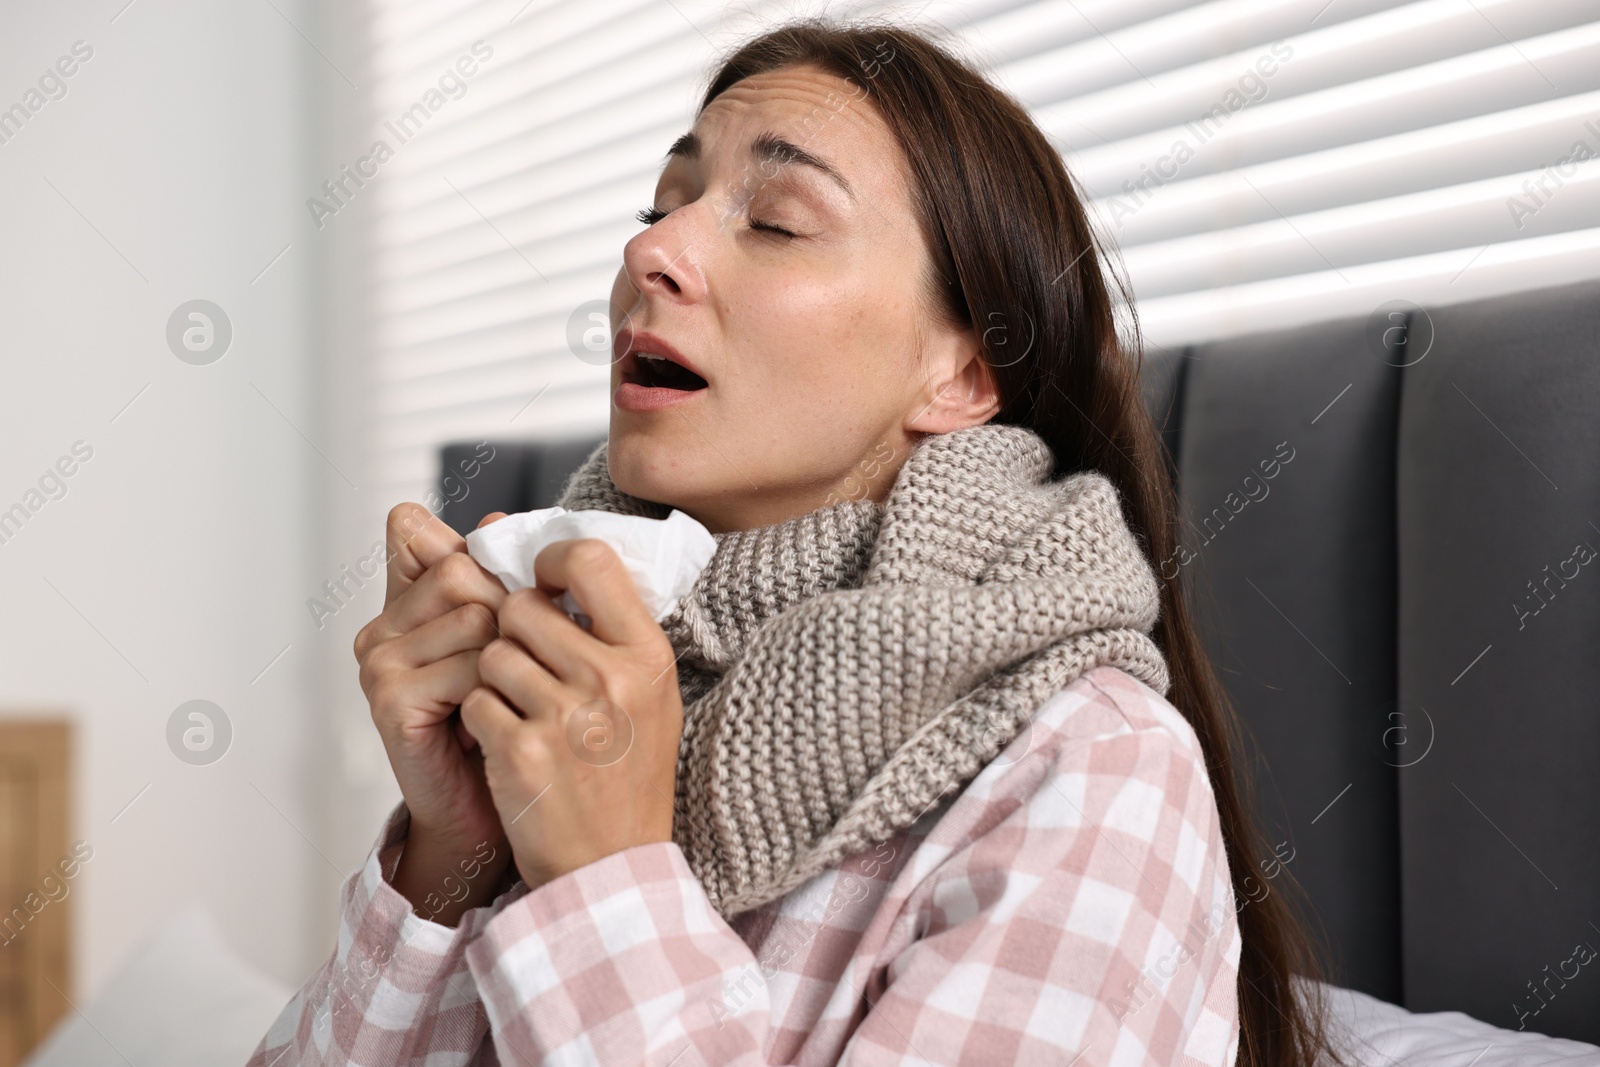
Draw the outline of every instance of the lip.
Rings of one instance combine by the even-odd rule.
[[[683,403],[710,388],[709,378],[677,349],[658,335],[624,329],[619,332],[614,342],[613,355],[623,379],[613,394],[613,402],[618,409],[639,412],[656,411]],[[636,375],[638,370],[638,355],[642,351],[665,357],[706,380],[708,387],[696,390],[683,390],[660,387],[648,387],[628,379]]]
[[[625,329],[620,331],[614,341],[613,352],[614,361],[621,363],[624,375],[637,371],[637,353],[646,352],[665,357],[710,382],[701,369],[663,338],[647,332],[635,332]]]
[[[633,412],[645,412],[656,411],[684,403],[706,391],[704,389],[689,391],[658,387],[648,387],[632,382],[624,382],[618,386],[612,397],[614,405],[621,410]]]

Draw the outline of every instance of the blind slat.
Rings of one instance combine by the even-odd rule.
[[[1127,269],[1146,339],[1167,346],[1335,315],[1367,313],[1387,299],[1458,300],[1600,275],[1600,161],[1551,170],[1583,143],[1600,159],[1600,13],[1593,0],[1347,0],[975,0],[971,3],[834,5],[831,13],[913,14],[944,21],[963,53],[989,65],[1060,148]],[[649,203],[665,147],[690,124],[695,98],[715,57],[764,24],[817,8],[759,1],[741,6],[666,4],[651,0],[534,0],[510,27],[504,6],[454,0],[372,0],[368,92],[375,129],[413,104],[475,38],[493,42],[495,57],[386,162],[377,181],[375,245],[368,269],[378,315],[374,399],[383,491],[411,493],[432,481],[437,444],[451,439],[600,433],[607,417],[607,368],[582,362],[566,348],[567,320],[583,302],[606,299],[637,209]]]

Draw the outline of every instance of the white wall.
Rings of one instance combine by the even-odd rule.
[[[322,779],[327,737],[314,689],[325,649],[303,606],[319,581],[315,515],[333,463],[316,373],[317,235],[306,216],[308,115],[354,90],[306,40],[320,31],[300,0],[242,3],[165,0],[100,0],[91,3],[7,5],[0,34],[0,108],[18,101],[56,59],[82,39],[94,54],[67,82],[67,96],[46,103],[0,151],[0,509],[15,504],[75,441],[87,441],[94,455],[0,552],[0,714],[60,708],[77,723],[75,831],[95,852],[74,885],[76,998],[81,1005],[134,945],[194,897],[209,905],[233,945],[270,975],[297,986],[324,952],[339,875],[361,855],[331,851],[309,785]],[[164,338],[169,314],[194,297],[218,303],[233,322],[232,348],[215,364],[195,367],[176,358]],[[225,757],[208,767],[184,764],[167,747],[166,722],[177,705],[201,697],[224,708],[235,733]]]
[[[337,476],[324,479],[316,507],[318,536],[314,586],[302,593],[303,632],[315,639],[318,656],[316,686],[318,715],[326,738],[326,771],[310,785],[308,795],[321,812],[321,849],[334,858],[359,864],[399,795],[359,685],[352,646],[357,631],[383,609],[384,581],[381,577],[356,591],[317,632],[303,601],[383,540],[387,511],[401,501],[381,485],[375,429],[378,386],[372,354],[379,315],[374,305],[372,274],[374,210],[382,193],[380,182],[370,182],[317,230],[304,201],[318,190],[310,188],[301,196],[302,231],[315,237],[324,275],[314,291],[314,315],[324,330],[326,357],[319,369],[319,387],[329,450],[358,489]],[[358,67],[369,59],[372,12],[360,4],[325,7],[323,40],[364,92],[330,95],[326,107],[317,107],[309,185],[317,188],[367,152],[380,134],[388,108],[373,99],[375,75]],[[320,956],[330,949],[338,921],[334,900],[314,887],[305,931]]]

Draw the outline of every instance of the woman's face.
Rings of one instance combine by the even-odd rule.
[[[893,136],[859,86],[806,66],[749,77],[718,96],[674,148],[655,191],[656,221],[628,242],[611,298],[614,349],[609,459],[612,480],[627,493],[682,509],[716,532],[772,524],[848,498],[882,499],[916,439],[984,422],[999,409],[992,375],[982,363],[975,334],[939,323],[925,293],[931,267],[912,205],[908,167]],[[679,358],[693,375],[643,357],[636,350]]]

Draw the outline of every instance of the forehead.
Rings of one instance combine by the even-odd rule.
[[[770,131],[827,159],[838,171],[870,179],[876,171],[880,178],[899,178],[901,154],[892,132],[869,99],[863,86],[810,66],[798,66],[763,73],[740,80],[718,95],[697,118],[693,130],[708,154],[745,152],[753,138]]]
[[[858,83],[844,79],[811,65],[797,65],[755,74],[733,83],[707,106],[704,117],[754,107],[802,113],[818,105],[836,107],[842,100],[860,103],[866,90]]]

